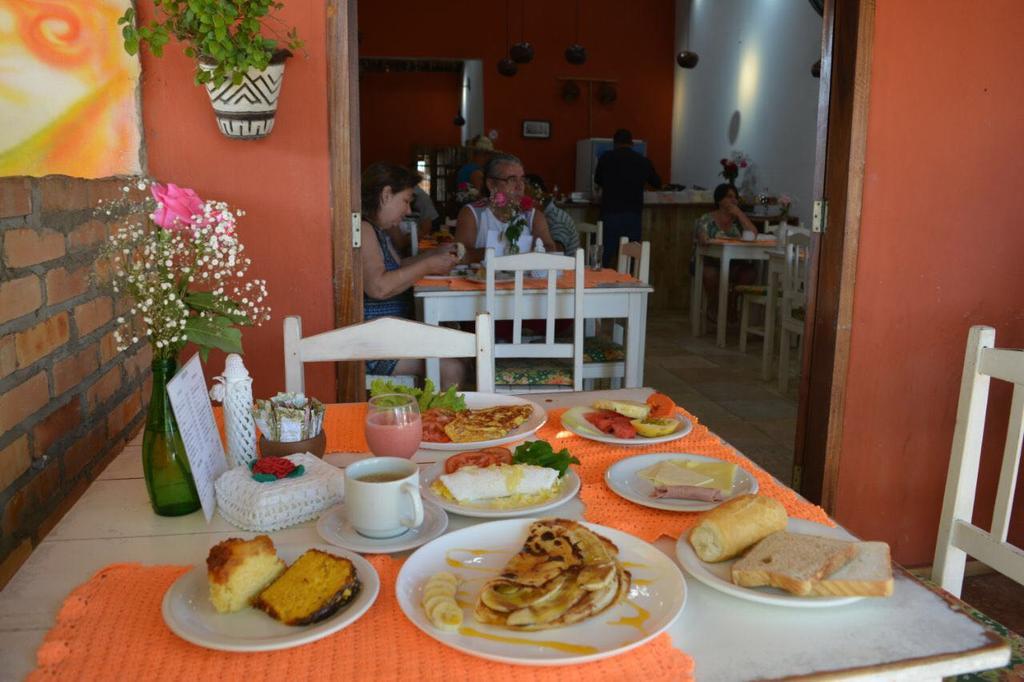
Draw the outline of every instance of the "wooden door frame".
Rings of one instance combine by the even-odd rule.
[[[360,250],[354,244],[353,233],[360,223],[360,176],[357,0],[328,0],[326,7],[327,35],[327,61],[328,119],[332,250],[333,254],[335,327],[342,327],[363,321],[363,294]],[[344,403],[365,400],[365,379],[363,363],[345,362],[337,364],[337,398]]]
[[[811,272],[815,273],[815,285],[809,287],[805,326],[795,452],[794,488],[833,514],[839,474],[859,238],[864,165],[866,149],[875,0],[826,0],[823,16],[822,85],[819,94],[818,137],[815,174],[815,197],[828,200],[828,212],[825,232],[813,235]]]

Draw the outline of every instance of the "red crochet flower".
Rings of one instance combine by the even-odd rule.
[[[254,474],[263,474],[272,475],[279,480],[287,476],[297,467],[291,461],[283,457],[262,457],[255,462],[252,470]]]

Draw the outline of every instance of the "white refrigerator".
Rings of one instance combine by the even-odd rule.
[[[578,141],[576,147],[576,163],[574,191],[586,194],[588,198],[595,195],[594,175],[599,157],[614,147],[612,138],[589,138]],[[633,150],[646,157],[646,143],[642,140],[634,139],[633,144]]]

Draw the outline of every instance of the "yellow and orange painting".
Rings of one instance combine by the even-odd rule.
[[[62,174],[86,178],[140,173],[140,126],[136,91],[140,72],[138,58],[124,53],[117,19],[129,5],[131,0],[0,0],[0,176]]]

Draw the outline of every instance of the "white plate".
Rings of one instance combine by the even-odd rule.
[[[650,482],[637,475],[639,471],[665,460],[686,460],[702,462],[723,462],[719,459],[687,453],[664,453],[632,456],[618,461],[607,469],[604,476],[607,486],[618,495],[637,504],[663,510],[689,512],[702,511],[718,506],[722,502],[709,502],[693,500],[673,500],[652,498],[650,494],[655,488]],[[732,490],[724,492],[724,501],[741,494],[756,493],[760,484],[748,471],[737,465]]]
[[[435,480],[444,473],[444,461],[433,464],[421,474],[421,492],[425,501],[429,500],[450,512],[466,516],[482,518],[509,518],[540,513],[558,506],[571,499],[580,490],[581,481],[571,466],[560,480],[558,492],[552,499],[526,506],[514,508],[494,508],[482,501],[478,504],[460,503],[440,497],[430,487]]]
[[[643,446],[673,441],[686,436],[693,428],[692,422],[687,418],[679,414],[673,415],[681,424],[675,431],[664,436],[649,438],[637,435],[634,439],[626,439],[614,437],[599,430],[587,421],[584,415],[598,410],[591,407],[580,406],[569,409],[561,415],[562,426],[577,435],[595,441],[609,444],[629,446]]]
[[[467,443],[451,443],[421,442],[421,449],[454,452],[470,451],[520,441],[525,439],[533,434],[547,422],[547,414],[543,407],[532,401],[514,396],[502,394],[471,392],[464,392],[465,401],[468,409],[480,409],[498,406],[515,405],[528,405],[533,407],[533,411],[529,418],[505,437],[483,441]]]
[[[328,545],[300,546],[281,545],[276,548],[279,556],[290,564],[308,549],[315,548],[351,560],[354,564],[361,587],[356,596],[336,613],[324,621],[306,626],[291,626],[280,623],[258,609],[248,607],[231,614],[218,614],[209,600],[209,590],[205,562],[179,578],[165,593],[162,603],[163,618],[170,630],[186,641],[210,649],[241,652],[266,651],[290,648],[318,640],[349,626],[361,617],[375,601],[380,587],[379,578],[373,566],[357,554]]]
[[[423,522],[419,527],[410,529],[395,537],[383,539],[373,539],[359,533],[347,520],[343,502],[324,513],[317,522],[317,531],[321,538],[334,545],[359,552],[381,554],[399,552],[420,546],[439,536],[446,530],[448,523],[447,514],[440,506],[424,498],[423,502],[424,518]]]
[[[731,567],[735,560],[712,563],[708,563],[699,559],[688,540],[688,533],[683,533],[677,542],[676,553],[680,563],[694,578],[712,588],[741,599],[778,606],[805,608],[833,607],[858,601],[864,598],[859,596],[847,597],[803,597],[794,595],[779,589],[767,587],[752,588],[735,585],[731,580]],[[797,518],[789,518],[787,528],[789,532],[853,541],[857,539],[841,528],[827,526]]]
[[[521,547],[533,518],[483,523],[446,534],[415,551],[402,566],[396,582],[396,595],[404,615],[426,634],[455,649],[485,659],[514,664],[544,666],[574,664],[618,655],[645,643],[669,627],[683,610],[686,599],[686,583],[677,566],[660,550],[633,536],[614,529],[589,523],[584,525],[614,542],[619,549],[619,559],[632,574],[633,582],[628,599],[588,620],[565,627],[534,632],[520,632],[477,623],[470,608],[465,610],[463,628],[450,634],[437,629],[428,620],[421,605],[422,584],[432,575],[441,571],[453,571],[464,583],[460,586],[459,599],[475,604],[484,581],[494,577]],[[507,641],[494,641],[469,634],[465,628],[503,638]],[[545,646],[544,642],[556,642],[580,648],[566,651]],[[638,626],[616,622],[645,614],[649,614]]]

